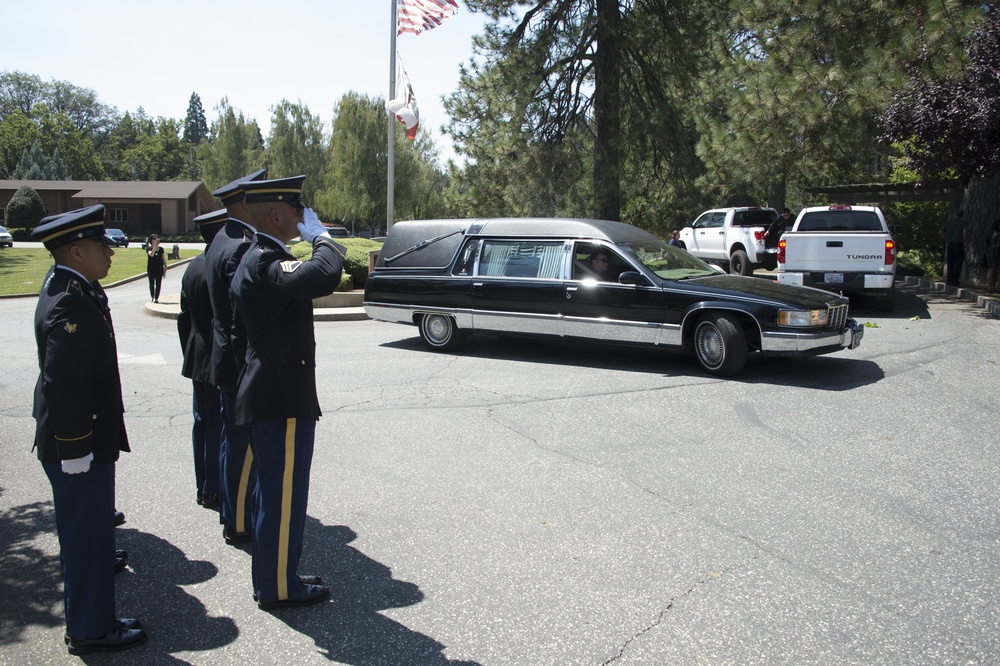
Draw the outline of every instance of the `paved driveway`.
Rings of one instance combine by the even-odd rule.
[[[987,664],[1000,662],[1000,530],[997,417],[1000,322],[953,298],[902,289],[893,315],[856,307],[855,316],[870,323],[861,349],[800,361],[751,358],[745,373],[733,381],[704,376],[692,355],[482,337],[457,356],[425,351],[413,328],[368,321],[317,323],[321,405],[302,573],[320,574],[332,584],[333,602],[317,607],[266,614],[250,600],[249,552],[223,545],[216,514],[195,505],[190,445],[190,386],[179,374],[180,354],[173,321],[143,315],[146,285],[140,282],[111,290],[132,448],[118,466],[118,506],[129,515],[118,542],[132,553],[132,570],[117,577],[119,611],[144,619],[151,641],[117,659],[95,658],[92,663],[291,664],[901,664]],[[48,485],[31,449],[30,394],[37,374],[29,299],[0,301],[6,356],[0,420],[0,664],[76,663],[64,649],[58,560]],[[172,271],[165,290],[176,289],[180,271]]]

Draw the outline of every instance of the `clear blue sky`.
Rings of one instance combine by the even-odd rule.
[[[223,97],[248,117],[255,118],[266,136],[270,125],[270,107],[283,99],[304,104],[329,127],[334,106],[345,92],[353,90],[371,97],[388,97],[391,0],[245,0],[238,2],[175,0],[159,3],[140,0],[37,0],[3,3],[4,32],[0,42],[0,71],[16,70],[93,89],[102,101],[124,112],[143,107],[148,115],[184,119],[192,91],[200,96],[209,124],[216,116],[215,108]],[[440,128],[447,121],[441,99],[457,89],[459,66],[472,56],[471,38],[483,31],[484,17],[469,12],[460,0],[460,11],[437,28],[419,35],[403,34],[396,43],[416,96],[423,127],[431,132],[444,160],[455,156]]]

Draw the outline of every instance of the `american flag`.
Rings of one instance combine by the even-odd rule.
[[[419,35],[422,31],[433,29],[457,11],[458,7],[457,0],[397,0],[397,34],[400,35],[407,32]]]

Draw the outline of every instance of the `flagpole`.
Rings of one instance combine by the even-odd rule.
[[[386,234],[392,228],[394,215],[394,152],[395,118],[393,112],[387,112],[388,133],[387,168],[387,209]],[[397,11],[396,0],[390,0],[391,14],[389,81],[389,86],[387,100],[394,98],[396,83],[396,48],[397,26]]]

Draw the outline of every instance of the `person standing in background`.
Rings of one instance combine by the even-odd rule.
[[[960,210],[947,221],[940,233],[946,242],[946,281],[947,285],[958,287],[965,258],[965,246],[968,240],[968,231],[964,217],[964,211]]]
[[[130,450],[125,423],[115,335],[106,298],[93,285],[108,275],[114,250],[105,234],[103,205],[98,205],[43,219],[31,235],[51,252],[56,263],[45,279],[37,304],[34,322],[40,372],[35,389],[32,414],[37,421],[34,446],[51,485],[63,576],[67,650],[74,655],[129,649],[148,639],[138,620],[116,618],[115,587],[115,464],[121,452]]]
[[[192,434],[197,504],[213,510],[219,506],[220,466],[220,446],[222,431],[220,391],[209,382],[213,331],[213,312],[208,287],[204,251],[188,263],[181,282],[180,307],[177,324],[183,355],[181,375],[192,380],[193,403],[192,407],[193,423]],[[225,208],[197,217],[193,220],[209,247],[229,217]]]
[[[167,269],[165,253],[159,242],[159,236],[155,233],[150,236],[150,242],[146,249],[147,257],[147,275],[149,284],[151,302],[157,303],[161,291],[162,281]]]

